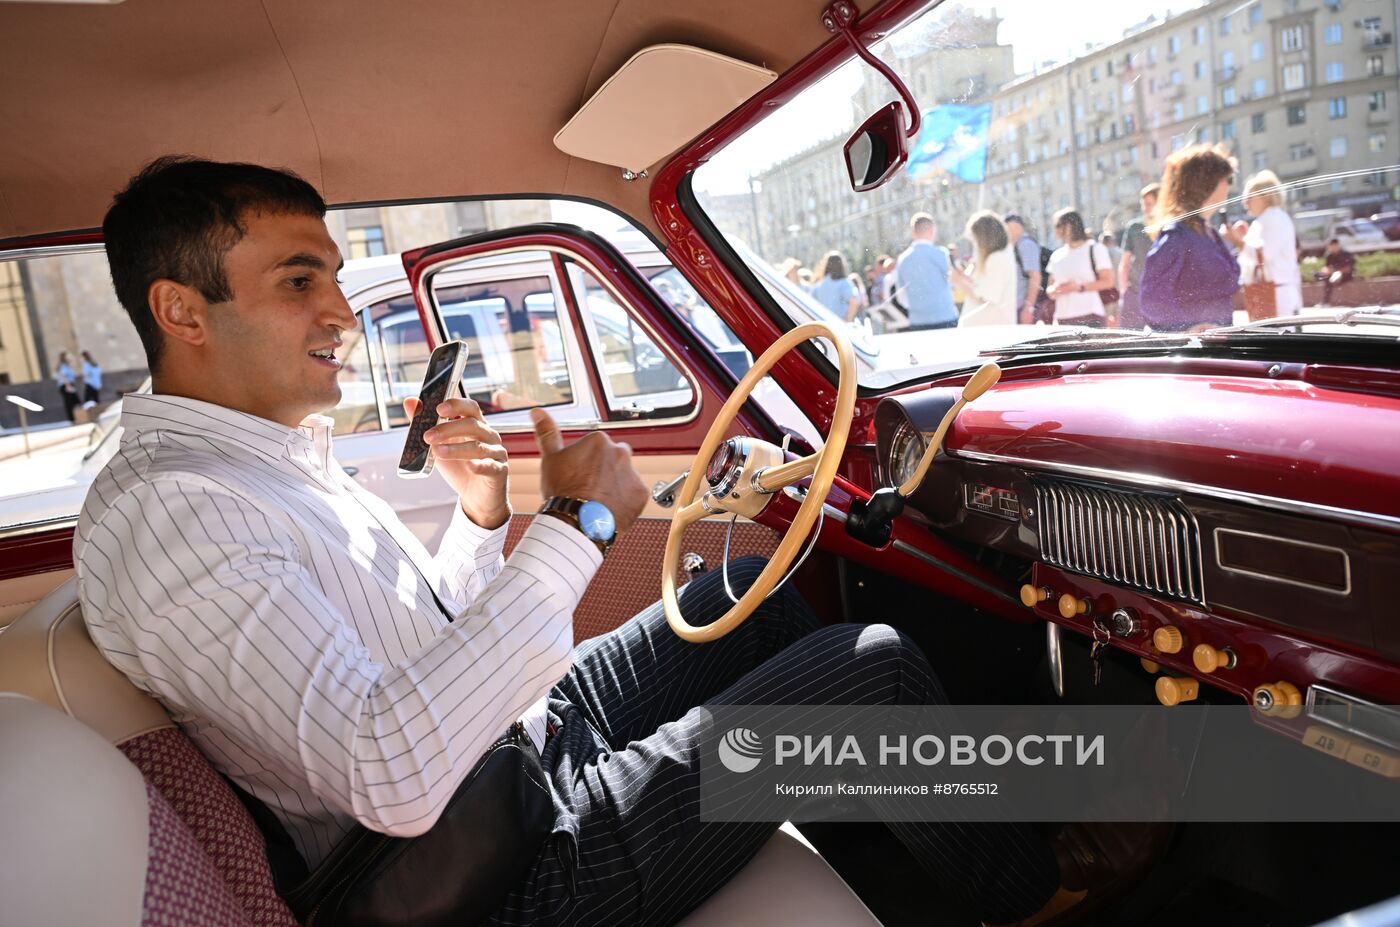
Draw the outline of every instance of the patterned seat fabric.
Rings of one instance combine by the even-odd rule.
[[[145,783],[149,810],[148,857],[142,911],[142,927],[250,927],[253,922],[197,840],[152,781],[148,778]]]
[[[296,919],[276,891],[263,836],[237,796],[183,733],[175,728],[164,728],[135,736],[118,745],[188,829],[247,916],[244,922],[259,927],[296,927]],[[147,922],[181,924],[207,922],[178,920]]]

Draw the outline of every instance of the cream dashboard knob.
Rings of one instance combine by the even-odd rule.
[[[1200,672],[1209,674],[1218,669],[1231,668],[1236,664],[1236,658],[1234,652],[1228,648],[1219,650],[1207,644],[1201,644],[1194,648],[1192,655],[1194,664]]]
[[[1157,662],[1149,660],[1145,658],[1140,658],[1140,664],[1144,670],[1150,674],[1155,674],[1161,670],[1161,666]]]
[[[1153,643],[1157,650],[1163,653],[1172,654],[1178,653],[1184,645],[1184,637],[1179,628],[1172,626],[1164,626],[1157,629],[1153,635]]]
[[[1039,604],[1050,600],[1055,595],[1051,588],[1044,586],[1037,586],[1030,584],[1024,584],[1020,590],[1020,600],[1027,608],[1033,608]]]
[[[1199,693],[1199,681],[1188,677],[1176,677],[1164,676],[1157,679],[1154,687],[1156,696],[1161,704],[1165,706],[1173,706],[1196,699]]]
[[[1262,713],[1279,717],[1288,718],[1296,717],[1301,713],[1302,695],[1296,685],[1286,681],[1280,681],[1275,683],[1263,684],[1254,689],[1253,703]]]
[[[1060,597],[1058,604],[1058,609],[1062,617],[1069,619],[1081,615],[1088,615],[1092,607],[1092,602],[1086,598],[1076,597],[1070,594],[1065,594]]]

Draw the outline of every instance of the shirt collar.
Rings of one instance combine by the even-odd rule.
[[[163,431],[193,435],[245,447],[272,459],[285,459],[295,450],[315,449],[316,457],[325,467],[329,460],[333,420],[321,414],[306,417],[296,429],[227,407],[190,398],[165,394],[127,394],[122,401],[123,444],[142,432]]]

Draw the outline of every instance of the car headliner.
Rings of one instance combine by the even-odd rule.
[[[145,162],[164,153],[181,153],[289,167],[312,181],[332,204],[519,193],[575,196],[608,202],[654,230],[645,183],[623,183],[618,168],[568,157],[553,146],[551,138],[589,96],[637,50],[660,42],[690,43],[782,72],[830,38],[819,22],[826,0],[561,0],[506,3],[356,0],[130,0],[113,6],[0,2],[0,239],[96,227],[116,190]]]

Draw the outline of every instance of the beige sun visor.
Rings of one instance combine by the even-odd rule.
[[[661,44],[641,49],[613,74],[554,137],[555,147],[572,156],[640,172],[682,146],[776,79],[776,72],[699,48],[675,44]]]

